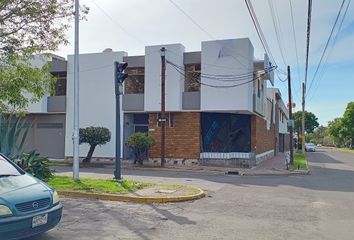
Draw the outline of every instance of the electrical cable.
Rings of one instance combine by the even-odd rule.
[[[300,85],[300,88],[298,89],[301,89],[300,72],[300,67],[298,53],[298,49],[297,45],[296,36],[294,20],[293,8],[292,4],[292,0],[289,0],[290,10],[291,15],[292,29],[294,42],[295,48],[296,59],[297,67],[298,81]]]
[[[236,87],[247,84],[251,82],[253,82],[259,79],[261,79],[261,75],[255,78],[254,76],[247,77],[249,78],[242,79],[242,81],[247,81],[242,83],[230,85],[215,85],[204,83],[203,83],[199,80],[199,76],[198,78],[195,77],[191,79],[194,80],[200,84],[200,85],[204,85],[209,87],[220,88],[231,88]],[[167,60],[166,63],[171,65],[175,70],[183,76],[185,76],[185,72],[186,72],[183,68],[183,70],[178,67],[179,66]],[[247,80],[250,78],[252,78],[251,80]]]
[[[249,1],[251,0],[245,0],[246,5],[250,15],[253,23],[255,27],[257,34],[265,51],[268,55],[270,59],[274,64],[276,67],[277,65],[273,56],[271,52],[268,44],[266,40],[255,13],[251,2]]]
[[[268,4],[270,9],[272,20],[275,32],[276,37],[278,44],[282,59],[285,66],[287,65],[286,62],[282,45],[281,37],[281,32],[279,19],[276,19],[275,14],[275,12],[273,2],[272,0],[268,0]],[[278,14],[276,14],[277,16],[278,18]]]
[[[343,23],[347,14],[351,1],[352,0],[349,0],[344,13],[342,17],[341,21],[338,27],[338,29],[334,38],[330,49],[324,61],[324,64],[320,71],[318,81],[317,79],[317,85],[314,85],[315,89],[311,92],[313,93],[309,101],[311,101],[315,95],[314,93],[315,93],[319,86],[326,70],[326,64],[328,60],[328,59],[332,52],[337,41],[339,35],[341,31]],[[314,81],[315,82],[316,84],[316,81]],[[309,92],[308,93],[309,95]]]
[[[185,11],[177,4],[172,0],[167,0],[176,8],[186,17],[196,26],[207,35],[217,43],[218,43],[218,40],[211,34],[207,31],[199,24]],[[247,66],[233,55],[230,50],[230,56],[236,61],[242,65],[246,68],[248,68],[248,66]],[[243,58],[248,60],[249,59],[245,57],[240,54],[237,56],[243,57]],[[221,47],[228,48],[227,46],[223,45],[220,44]]]
[[[167,60],[166,62],[171,65],[177,68],[182,71],[184,71],[187,73],[197,73],[202,77],[208,79],[220,81],[225,82],[242,81],[249,78],[255,76],[253,75],[257,73],[260,74],[265,74],[268,72],[273,71],[275,67],[269,68],[265,70],[263,70],[251,72],[241,74],[231,75],[223,75],[211,74],[207,74],[195,71],[188,71],[183,68],[185,67],[179,66],[176,64]]]
[[[90,1],[101,11],[101,12],[115,24],[124,32],[133,39],[140,43],[141,44],[145,45],[143,41],[135,36],[135,35],[132,34],[119,23],[112,17],[101,7],[93,0]]]
[[[192,22],[201,30],[207,35],[211,38],[214,39],[216,38],[208,32],[200,25],[189,15],[178,5],[172,0],[170,0],[168,1],[172,4],[180,11]]]
[[[343,0],[342,2],[339,10],[334,23],[331,30],[330,34],[326,42],[326,44],[321,56],[320,60],[317,66],[316,70],[312,79],[310,83],[310,85],[308,90],[309,92],[311,88],[319,70],[319,69],[321,66],[323,58],[326,52],[333,34],[334,32],[334,30],[337,24],[341,13],[343,9],[344,4],[346,1],[347,0]],[[306,93],[306,97],[308,94],[309,93]]]

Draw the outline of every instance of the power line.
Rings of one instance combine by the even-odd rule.
[[[185,11],[177,4],[172,0],[167,0],[175,7],[186,17],[196,26],[207,35],[214,40],[216,40],[216,43],[218,43],[218,40],[211,34],[207,31],[199,24]],[[242,65],[246,68],[249,68],[245,64],[238,59],[230,52],[230,56],[236,61]],[[221,48],[222,47],[230,49],[227,46],[223,45],[220,44]],[[238,56],[242,57],[245,59],[249,59],[245,57],[240,54]]]
[[[298,50],[296,38],[295,26],[294,21],[293,8],[292,4],[292,0],[289,0],[290,9],[291,15],[292,29],[294,42],[295,48],[296,57],[297,69],[298,79],[300,84],[300,88],[298,89],[301,89],[300,72],[300,67],[298,54]],[[295,91],[296,93],[296,90]]]
[[[312,93],[313,93],[311,98],[309,101],[313,98],[315,94],[314,94],[318,88],[324,75],[326,68],[326,66],[328,59],[332,52],[337,41],[338,37],[340,34],[342,27],[344,21],[348,10],[351,2],[351,0],[349,0],[349,1],[346,7],[345,11],[343,15],[337,31],[335,36],[328,54],[327,55],[322,68],[319,74],[319,77],[317,81],[317,85],[314,85],[315,88],[314,89]],[[314,82],[316,82],[315,80]]]
[[[180,11],[191,21],[202,31],[211,38],[214,39],[216,38],[208,32],[200,25],[188,14],[178,5],[172,0],[170,0],[168,1],[172,3],[170,4],[172,4]]]
[[[199,80],[199,77],[192,76],[192,80],[195,80],[198,84],[203,85],[210,87],[217,88],[232,88],[244,85],[255,81],[262,78],[261,77],[262,74],[259,75],[259,76],[255,78],[254,75],[250,76],[246,78],[240,79],[237,81],[244,81],[246,82],[230,85],[215,85],[204,83]],[[166,62],[172,66],[175,70],[183,76],[185,76],[186,71],[176,64],[172,62],[167,60]],[[222,81],[222,79],[213,79],[215,80]],[[271,70],[264,72],[266,73],[274,70],[272,70],[271,68]],[[226,80],[229,82],[230,82],[230,80]],[[205,78],[204,75],[203,78]]]
[[[245,81],[247,82],[231,85],[215,85],[204,83],[202,83],[199,79],[195,77],[195,78],[192,79],[195,80],[198,84],[210,87],[217,88],[232,88],[247,84],[251,82],[255,81],[261,77],[255,78],[250,79],[252,80]],[[184,76],[184,72],[177,68],[173,66],[174,69],[179,73]]]
[[[281,35],[280,22],[278,18],[276,18],[276,16],[278,17],[278,14],[275,14],[275,10],[274,8],[273,1],[272,0],[268,0],[268,4],[270,9],[272,20],[278,44],[282,59],[285,66],[287,65],[286,62],[284,55],[281,38],[280,35]]]
[[[145,45],[143,41],[134,35],[132,34],[118,22],[112,17],[101,7],[93,0],[90,1],[103,13],[103,14],[115,24],[124,32],[133,39],[142,44]]]
[[[265,70],[256,71],[239,74],[231,75],[210,74],[202,73],[198,71],[189,71],[185,70],[185,68],[167,60],[167,63],[180,70],[186,72],[184,73],[189,73],[193,74],[196,73],[200,76],[207,79],[219,81],[224,82],[232,82],[243,81],[248,79],[258,73],[259,74],[265,74],[269,72],[274,70],[275,67],[272,67]]]
[[[273,56],[271,52],[268,44],[266,40],[255,13],[251,2],[249,1],[251,0],[245,0],[246,5],[250,15],[253,23],[255,27],[257,34],[265,51],[268,55],[271,60],[274,64],[276,67],[277,65]]]
[[[330,35],[329,35],[324,49],[321,56],[320,60],[318,64],[315,72],[310,84],[309,90],[308,90],[309,92],[311,88],[319,70],[319,69],[321,66],[323,58],[326,52],[330,42],[336,26],[338,22],[340,15],[343,9],[344,4],[346,1],[347,0],[343,0],[342,2],[339,10],[334,23],[331,30]],[[348,9],[349,5],[349,3],[347,6]],[[344,21],[344,18],[343,19]]]

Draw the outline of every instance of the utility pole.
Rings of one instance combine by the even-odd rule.
[[[301,140],[302,148],[302,153],[305,154],[305,98],[306,86],[304,82],[302,84],[302,113],[301,136],[302,142]]]
[[[74,114],[73,133],[73,137],[72,135],[73,141],[73,179],[75,180],[79,180],[79,10],[80,12],[79,4],[79,0],[75,0],[75,37],[74,64]]]
[[[292,121],[292,100],[291,85],[291,81],[290,66],[287,66],[288,80],[288,89],[289,107],[289,120]],[[289,143],[290,147],[290,163],[292,166],[293,162],[293,127],[292,122],[289,126],[290,135],[290,139]]]
[[[161,166],[164,167],[165,165],[165,126],[166,122],[165,113],[165,78],[166,66],[165,51],[166,51],[165,47],[162,47],[161,50],[161,112],[160,116],[161,115],[159,120],[161,125]]]

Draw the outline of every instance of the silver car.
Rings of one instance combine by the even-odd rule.
[[[310,152],[315,152],[316,150],[316,145],[312,143],[306,143],[305,146],[305,151]]]

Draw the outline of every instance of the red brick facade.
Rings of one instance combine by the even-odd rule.
[[[256,153],[257,154],[263,153],[275,149],[276,140],[275,135],[275,127],[274,123],[272,123],[270,128],[268,131],[267,126],[267,121],[262,118],[258,116],[254,115],[251,118],[251,151]]]
[[[173,114],[173,127],[169,127],[168,120],[166,123],[166,143],[165,141],[166,149],[166,158],[193,159],[199,159],[200,153],[200,144],[201,140],[200,133],[200,112],[177,112]],[[161,132],[160,130],[161,128],[157,126],[157,113],[149,113],[149,134],[153,137],[155,141],[155,145],[150,149],[149,154],[149,158],[160,158]]]

